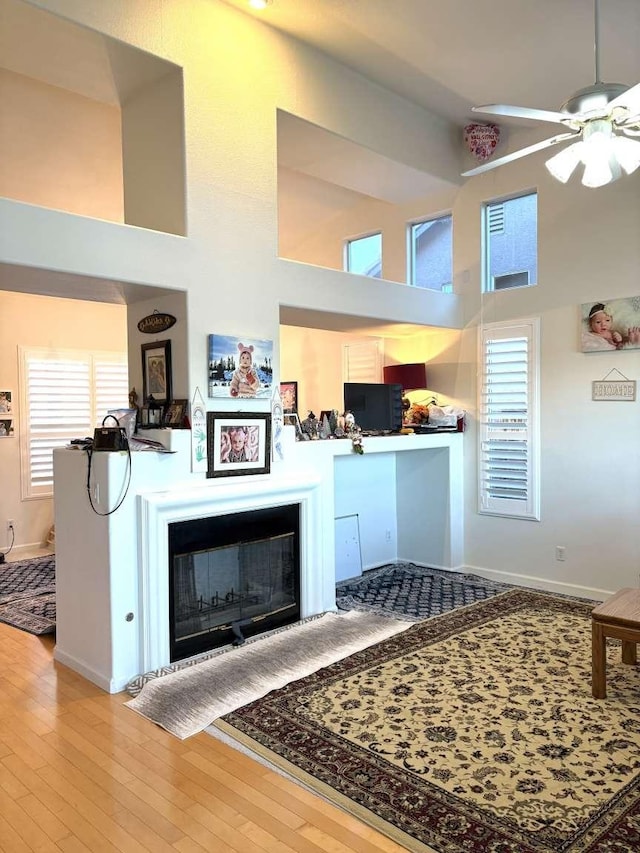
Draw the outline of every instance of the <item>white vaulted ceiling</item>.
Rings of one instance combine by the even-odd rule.
[[[474,115],[469,111],[475,105],[495,102],[556,110],[574,91],[594,83],[594,0],[273,0],[272,5],[262,12],[251,12],[246,0],[225,0],[233,6],[308,43],[395,92],[462,127]],[[600,0],[600,58],[602,80],[632,85],[640,80],[640,0]]]

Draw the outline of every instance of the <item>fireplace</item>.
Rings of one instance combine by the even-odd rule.
[[[134,665],[136,673],[152,671],[171,664],[171,648],[169,604],[169,531],[180,523],[196,521],[206,524],[217,517],[227,520],[236,514],[297,505],[299,518],[299,598],[300,618],[305,618],[335,608],[335,574],[332,563],[323,558],[323,544],[328,534],[322,523],[323,493],[317,472],[302,468],[284,470],[275,465],[269,476],[252,475],[250,489],[245,478],[233,477],[174,487],[161,491],[148,491],[140,495],[138,522],[141,533],[138,587],[140,605],[138,625],[139,657]]]
[[[300,504],[290,504],[177,522],[169,524],[169,620],[170,660],[175,661],[231,643],[241,644],[245,637],[296,622],[300,617]]]

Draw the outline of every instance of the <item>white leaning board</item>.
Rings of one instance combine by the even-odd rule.
[[[358,518],[358,514],[335,518],[335,558],[336,582],[360,576],[362,575],[362,565]]]

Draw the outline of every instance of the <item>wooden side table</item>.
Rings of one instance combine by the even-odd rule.
[[[592,696],[599,699],[606,697],[606,641],[608,637],[620,640],[622,644],[622,663],[637,664],[637,645],[640,641],[640,588],[623,588],[592,610]]]

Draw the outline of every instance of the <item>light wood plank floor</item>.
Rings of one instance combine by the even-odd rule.
[[[128,694],[109,695],[69,669],[53,661],[53,638],[31,635],[0,623],[0,848],[4,853],[106,851],[169,853],[200,853],[204,851],[248,853],[400,853],[404,848],[274,772],[204,733],[182,742],[123,706]]]

